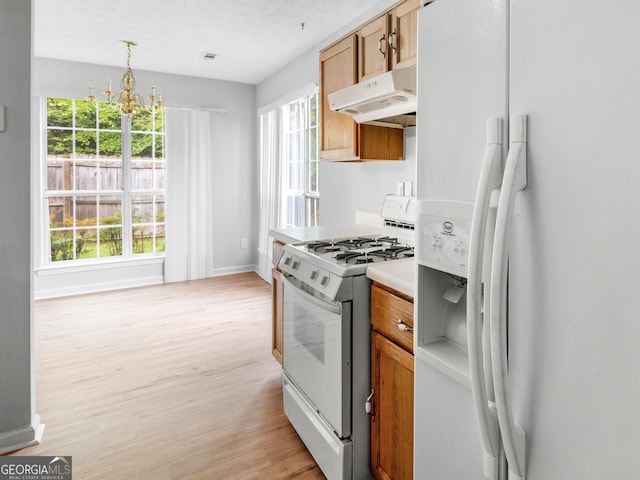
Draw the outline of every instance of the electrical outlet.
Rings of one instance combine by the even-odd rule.
[[[248,240],[246,238],[242,238],[240,244],[240,248],[244,249],[248,248]]]

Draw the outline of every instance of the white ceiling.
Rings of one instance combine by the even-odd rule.
[[[393,0],[269,0],[34,0],[34,56],[121,67],[126,66],[126,49],[119,40],[129,40],[138,44],[132,51],[131,68],[255,84],[259,83],[284,65],[374,7],[379,6],[381,10],[395,2]],[[218,54],[214,60],[203,60],[202,55],[206,52]]]

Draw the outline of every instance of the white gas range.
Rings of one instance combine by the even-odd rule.
[[[412,198],[387,195],[382,208],[383,228],[372,228],[372,235],[359,235],[353,238],[341,238],[286,245],[279,264],[284,280],[283,337],[283,385],[285,413],[320,467],[329,480],[339,480],[371,478],[369,467],[369,420],[365,407],[370,390],[370,280],[365,276],[368,265],[413,257],[414,202]]]

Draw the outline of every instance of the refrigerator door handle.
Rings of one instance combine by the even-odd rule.
[[[499,475],[500,449],[498,421],[495,410],[490,408],[486,384],[483,358],[482,315],[483,294],[482,296],[483,264],[490,202],[492,191],[500,186],[501,178],[502,148],[502,118],[490,118],[487,122],[487,142],[482,163],[475,201],[469,241],[469,257],[467,295],[467,334],[469,358],[469,368],[473,399],[485,453],[484,462],[484,475],[491,480],[497,480]]]
[[[527,117],[523,115],[511,116],[510,123],[511,138],[497,211],[491,273],[490,300],[490,333],[492,366],[496,406],[503,444],[509,467],[509,480],[524,480],[526,471],[525,444],[526,438],[524,429],[515,423],[509,391],[509,378],[507,354],[507,282],[510,230],[516,194],[527,186],[526,163],[527,133]]]

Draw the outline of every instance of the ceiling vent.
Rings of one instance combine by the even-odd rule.
[[[205,60],[211,60],[215,59],[217,55],[216,53],[211,53],[205,52],[202,54],[202,58]]]

